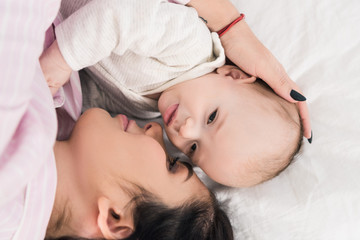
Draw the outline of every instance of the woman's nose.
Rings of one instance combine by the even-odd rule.
[[[192,118],[188,117],[188,119],[187,117],[181,126],[180,125],[179,131],[179,135],[184,138],[189,139],[195,139],[197,134],[195,121]]]
[[[153,138],[157,141],[164,147],[163,136],[163,130],[160,124],[155,122],[150,122],[152,123],[148,123],[144,126],[145,134],[145,135],[149,136]]]

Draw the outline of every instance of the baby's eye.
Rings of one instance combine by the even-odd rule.
[[[217,110],[216,110],[212,113],[211,114],[208,119],[207,124],[209,124],[213,122],[216,117],[217,114]]]
[[[197,148],[197,146],[195,143],[191,145],[189,152],[189,154],[193,154]]]

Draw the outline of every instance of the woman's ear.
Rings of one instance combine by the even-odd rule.
[[[223,66],[218,68],[216,71],[219,75],[227,76],[231,76],[234,80],[238,81],[241,83],[253,83],[256,81],[256,77],[252,77],[247,74],[238,68],[239,67],[229,65],[225,65]]]
[[[98,225],[103,235],[107,239],[121,239],[126,238],[131,235],[134,229],[133,221],[132,216],[129,210],[121,207],[120,208],[114,205],[108,198],[104,197],[100,197],[98,200],[98,206],[99,212],[98,221]],[[124,204],[120,204],[122,206],[126,206]]]

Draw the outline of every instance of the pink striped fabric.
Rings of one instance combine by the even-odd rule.
[[[52,98],[40,68],[38,58],[42,51],[45,31],[54,19],[58,10],[60,2],[59,0],[1,0],[0,5],[0,239],[44,239],[47,225],[51,212],[55,195],[56,181],[56,169],[52,149],[56,134],[56,117]]]
[[[64,140],[68,138],[74,126],[76,121],[79,117],[81,113],[82,103],[82,96],[80,80],[78,72],[73,72],[70,77],[69,82],[65,84],[62,88],[60,88],[53,98],[54,102],[54,107],[58,108],[57,115],[59,125],[57,135],[57,140]],[[50,27],[46,32],[46,37],[45,39],[44,48],[48,48],[52,43],[55,39],[54,27]],[[55,28],[62,20],[61,14],[58,14],[56,18],[53,22]]]
[[[54,107],[63,107],[74,121],[79,117],[81,109],[81,91],[79,78],[77,73],[73,73],[70,80],[53,99],[42,74],[38,60],[44,45],[44,34],[55,18],[59,8],[60,0],[1,0],[0,5],[0,240],[15,239],[44,239],[47,225],[53,207],[56,185],[56,168],[52,149],[55,139],[57,130],[56,117]],[[173,2],[186,4],[189,0],[178,0]],[[50,30],[48,36],[52,35]]]

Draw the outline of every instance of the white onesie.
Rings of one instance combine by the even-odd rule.
[[[85,108],[94,107],[101,107],[113,113],[122,113],[139,118],[152,118],[158,116],[157,102],[144,96],[150,94],[158,93],[175,84],[198,77],[213,71],[224,64],[225,56],[218,35],[210,32],[205,24],[199,17],[195,9],[163,0],[104,0],[83,1],[64,0],[62,4],[60,11],[65,20],[56,28],[56,35],[60,50],[66,61],[72,69],[77,70],[88,67],[81,75]]]

